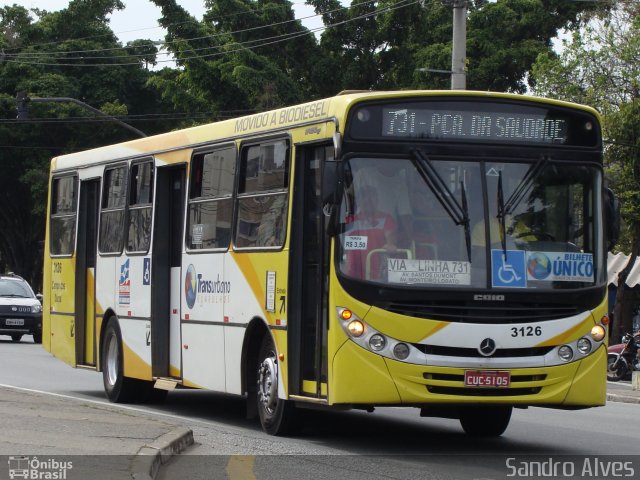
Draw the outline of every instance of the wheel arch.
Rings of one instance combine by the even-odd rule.
[[[256,364],[262,340],[266,335],[270,335],[275,345],[275,340],[272,335],[266,321],[262,318],[258,317],[253,317],[249,323],[246,329],[242,348],[241,359],[241,391],[249,396],[256,391],[256,370],[250,367]]]
[[[119,320],[117,315],[113,309],[108,308],[103,315],[103,319],[97,341],[97,353],[96,357],[97,367],[97,371],[100,372],[102,371],[102,349],[105,331],[108,324],[111,318],[115,318],[115,319],[119,326]]]

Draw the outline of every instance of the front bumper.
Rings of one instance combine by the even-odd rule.
[[[31,315],[23,313],[10,315],[4,315],[0,316],[0,335],[25,334],[34,334],[42,331],[42,314],[35,314]]]
[[[340,376],[334,377],[330,391],[330,402],[338,404],[403,405],[454,404],[493,404],[555,406],[561,408],[578,408],[604,405],[606,400],[606,349],[604,345],[583,359],[562,365],[531,368],[499,368],[511,372],[511,382],[509,388],[470,388],[464,386],[464,368],[409,364],[381,357],[365,350],[351,342],[346,342],[334,357],[334,372],[343,372]]]

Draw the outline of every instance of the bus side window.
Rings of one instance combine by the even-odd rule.
[[[187,247],[192,250],[228,248],[230,240],[233,208],[233,202],[232,198],[235,179],[236,163],[236,153],[234,147],[227,147],[216,151],[196,154],[192,160],[187,226]]]
[[[54,178],[52,184],[51,217],[50,224],[51,228],[50,241],[50,251],[51,255],[71,255],[74,250],[76,223],[77,185],[77,176],[66,176],[64,177]]]
[[[128,230],[127,251],[132,252],[142,252],[146,253],[149,249],[150,243],[151,233],[154,167],[153,161],[145,161],[147,162],[133,164],[131,168],[131,176],[129,202],[129,225]]]
[[[247,248],[280,247],[284,245],[287,224],[289,167],[289,149],[286,141],[282,140],[248,147],[243,150],[240,171],[240,180],[238,194],[238,204],[237,225],[234,242],[235,246],[240,249]]]
[[[126,165],[122,165],[117,167],[106,169],[103,178],[103,191],[100,217],[99,250],[101,254],[118,254],[122,252],[125,228],[124,229],[127,185],[127,174],[128,170]]]

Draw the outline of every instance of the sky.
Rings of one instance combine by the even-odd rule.
[[[123,43],[140,38],[155,40],[163,40],[165,32],[158,25],[157,20],[160,16],[160,9],[149,0],[122,0],[126,6],[125,10],[115,12],[110,19],[110,24],[113,31]],[[52,11],[56,11],[64,8],[69,4],[69,0],[0,0],[0,6],[6,6],[16,4],[29,8],[37,8]],[[311,7],[304,4],[304,0],[292,0],[297,18],[301,18],[304,25],[310,29],[322,26],[322,22],[319,17],[304,19],[302,18],[316,15]],[[179,0],[178,3],[200,21],[205,10],[204,0]]]

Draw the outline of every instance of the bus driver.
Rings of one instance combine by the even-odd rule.
[[[357,207],[356,213],[346,217],[345,222],[346,232],[345,236],[346,248],[346,259],[347,265],[346,272],[351,276],[358,278],[378,279],[382,266],[379,258],[372,266],[371,271],[367,274],[366,269],[367,255],[374,250],[383,249],[391,252],[396,250],[397,240],[397,224],[392,216],[380,210],[378,206],[378,194],[375,188],[365,184],[359,191],[359,194],[355,200]]]

